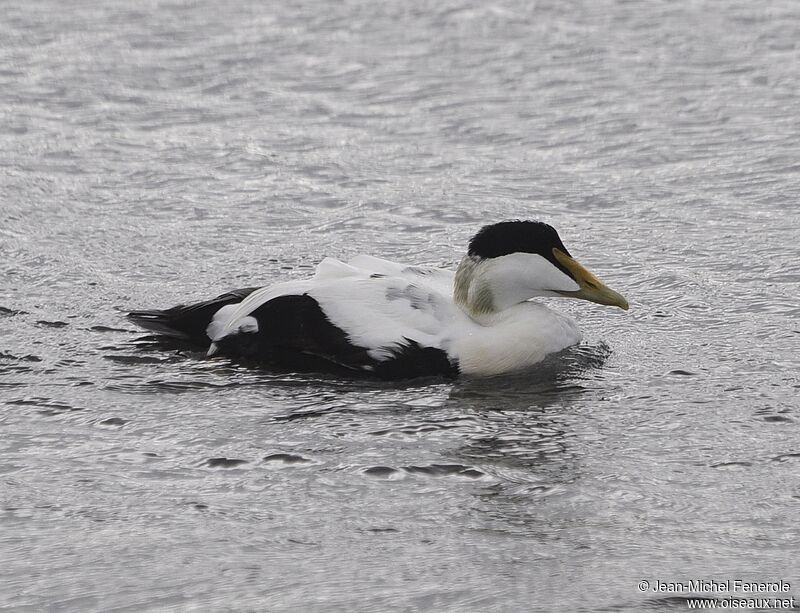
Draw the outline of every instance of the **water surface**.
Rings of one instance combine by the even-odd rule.
[[[798,594],[800,419],[798,412],[800,128],[800,7],[794,2],[475,2],[333,3],[77,2],[5,2],[0,27],[0,440],[0,608],[18,611],[686,611],[685,597],[637,590],[639,580],[787,580]],[[580,320],[586,341],[533,372],[483,381],[378,383],[247,369],[179,350],[158,351],[124,320],[124,311],[206,298],[230,289],[306,276],[322,257],[368,253],[401,261],[453,267],[481,224],[508,218],[542,218],[557,227],[570,252],[631,301],[629,313],[565,300],[552,303]]]

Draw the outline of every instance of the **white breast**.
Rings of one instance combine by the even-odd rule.
[[[472,326],[453,336],[452,351],[458,358],[460,370],[463,374],[477,376],[490,376],[527,368],[541,362],[547,355],[560,351],[581,341],[582,336],[575,321],[536,302],[525,302],[488,317],[485,326]]]

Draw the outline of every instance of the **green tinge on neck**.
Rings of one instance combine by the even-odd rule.
[[[466,312],[471,316],[477,317],[493,313],[496,309],[492,292],[488,283],[476,277],[476,271],[482,263],[466,255],[462,260],[456,272],[454,283],[454,301]]]

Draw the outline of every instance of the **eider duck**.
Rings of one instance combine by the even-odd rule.
[[[455,272],[433,267],[408,266],[361,254],[346,263],[325,257],[310,279],[284,282],[265,287],[236,290],[201,303],[162,310],[133,311],[127,317],[145,329],[207,347],[209,356],[220,355],[292,370],[349,372],[385,379],[396,379],[435,375],[492,376],[528,368],[553,353],[580,342],[582,336],[574,320],[534,300],[539,297],[569,297],[629,309],[624,297],[606,286],[571,256],[553,226],[537,221],[505,221],[483,227],[469,242],[468,250]]]

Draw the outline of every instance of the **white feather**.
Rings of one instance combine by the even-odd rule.
[[[429,266],[411,266],[390,261],[367,255],[358,255],[351,259],[347,264],[372,273],[403,277],[410,281],[416,281],[431,289],[439,292],[448,297],[452,296],[455,271]]]
[[[249,295],[241,303],[227,305],[216,312],[207,329],[207,333],[212,342],[216,342],[227,336],[239,331],[242,319],[248,316],[259,307],[270,300],[285,295],[304,294],[311,286],[312,280],[292,281],[281,283],[256,290]]]
[[[345,282],[324,282],[311,289],[308,294],[315,299],[331,321],[347,333],[351,343],[367,348],[371,356],[379,360],[388,357],[397,346],[408,341],[414,341],[423,346],[442,348],[443,334],[451,323],[460,313],[453,303],[440,294],[400,277],[373,277],[363,273],[350,278]]]
[[[458,357],[460,370],[463,374],[477,376],[491,376],[526,368],[543,360],[548,354],[560,351],[581,341],[582,336],[574,320],[539,303],[528,301],[484,318],[486,325],[470,325],[454,330],[450,351]]]
[[[556,296],[555,291],[576,291],[580,288],[575,281],[538,254],[526,253],[514,253],[484,261],[478,270],[475,277],[477,282],[472,285],[480,288],[482,282],[488,286],[494,299],[494,307],[500,311],[536,296]]]

